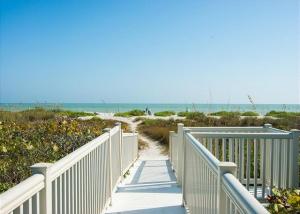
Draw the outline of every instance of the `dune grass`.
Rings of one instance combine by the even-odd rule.
[[[137,109],[135,109],[127,112],[123,112],[115,113],[114,116],[125,117],[141,116],[145,115],[144,111]]]
[[[237,116],[241,116],[241,112],[235,111],[220,111],[216,112],[213,112],[208,115],[215,116],[222,116],[220,117],[225,116],[234,116],[232,117]]]
[[[159,116],[164,117],[171,116],[177,114],[173,111],[160,111],[162,112],[158,112],[154,113],[155,116]]]
[[[278,111],[271,111],[267,113],[266,116],[270,116],[278,118],[294,117],[300,117],[300,112],[294,112]]]
[[[140,132],[153,139],[159,141],[163,145],[168,147],[169,141],[169,131],[176,131],[177,127],[177,123],[182,123],[186,126],[197,127],[197,126],[201,127],[226,126],[262,126],[267,123],[273,124],[273,127],[285,130],[300,129],[300,117],[294,116],[295,117],[283,118],[276,119],[265,117],[267,118],[248,117],[242,118],[238,115],[230,115],[222,116],[219,118],[210,117],[206,116],[202,113],[199,112],[189,113],[185,120],[177,120],[169,119],[171,120],[151,119],[144,119],[138,128]]]
[[[188,119],[197,119],[197,118],[205,116],[206,115],[202,112],[181,112],[177,113],[178,116],[185,117]]]
[[[241,116],[258,116],[260,115],[256,112],[251,111],[247,111],[242,113],[241,112]]]

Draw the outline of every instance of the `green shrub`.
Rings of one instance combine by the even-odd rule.
[[[202,120],[206,118],[207,117],[203,114],[205,113],[199,112],[190,112],[186,115],[186,119],[191,120]]]
[[[186,117],[188,119],[193,119],[205,116],[206,115],[202,112],[190,112],[184,111],[186,112],[180,112],[176,115],[183,117]]]
[[[248,112],[244,112],[240,115],[243,116],[258,116],[260,115],[256,112],[250,111],[246,111]]]
[[[185,117],[191,112],[184,111],[186,112],[178,112],[177,115],[181,117]]]
[[[23,121],[23,122],[27,121],[46,120],[52,119],[55,117],[55,113],[46,110],[41,108],[34,108],[36,109],[32,109],[19,112],[12,112],[0,110],[0,117],[2,121]]]
[[[175,112],[173,111],[160,111],[162,112],[157,112],[153,114],[156,116],[162,116],[163,117],[175,115]]]
[[[54,110],[50,110],[53,112],[61,115],[66,116],[73,118],[88,116],[94,116],[98,114],[94,113],[84,112],[79,112],[66,110],[56,109],[52,109]]]
[[[300,117],[300,112],[293,112],[277,111],[271,111],[267,113],[266,116],[270,116],[279,118],[292,117],[296,116]]]
[[[126,112],[121,112],[113,114],[116,116],[125,117],[139,116],[141,116],[145,115],[144,111],[136,109]]]
[[[138,126],[138,130],[143,134],[149,137],[154,140],[158,141],[161,145],[168,146],[169,140],[169,131],[172,130],[176,130],[177,124],[178,121],[172,120],[152,119],[146,119]]]
[[[103,129],[107,127],[113,127],[116,121],[108,120],[102,120],[99,118],[94,118],[90,120],[78,120],[71,117],[56,113],[50,110],[38,109],[34,109],[20,112],[16,112],[0,111],[0,193],[8,189],[17,184],[31,175],[30,166],[39,162],[55,162],[101,134]],[[127,129],[125,125],[121,127]]]
[[[214,112],[209,114],[209,115],[214,116],[241,116],[241,113],[240,112],[226,111],[220,111],[218,112]]]
[[[268,195],[267,199],[270,204],[269,203],[268,209],[270,213],[300,213],[300,190],[296,190],[286,189],[285,190],[273,188],[272,190],[273,190],[274,195]]]

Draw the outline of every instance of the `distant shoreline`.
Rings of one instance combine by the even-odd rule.
[[[254,111],[261,115],[264,115],[268,112],[273,110],[276,111],[300,112],[300,104],[258,104],[254,105],[248,104],[172,104],[144,103],[146,104],[138,103],[61,103],[57,104],[53,103],[0,103],[0,109],[8,110],[13,111],[18,111],[35,108],[36,107],[51,108],[49,109],[58,108],[73,111],[101,112],[104,113],[113,113],[129,111],[134,109],[138,109],[143,110],[147,107],[153,112],[157,112],[164,111],[168,110],[176,112],[189,111],[197,111],[207,113],[222,111],[240,111],[238,112]]]

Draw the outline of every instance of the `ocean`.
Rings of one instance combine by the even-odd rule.
[[[147,103],[57,103],[59,104],[53,103],[0,103],[0,109],[15,111],[30,109],[37,107],[50,108],[59,108],[74,111],[102,112],[108,113],[112,112],[114,113],[128,111],[134,109],[138,109],[143,110],[147,107],[153,112],[169,110],[177,112],[189,110],[190,111],[198,111],[207,113],[211,112],[222,111],[239,111],[243,112],[248,111],[254,111],[258,113],[263,115],[272,110],[281,111],[285,111],[300,112],[300,104],[257,104],[254,106],[250,104],[169,104]]]

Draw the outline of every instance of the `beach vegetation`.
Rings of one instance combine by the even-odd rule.
[[[144,116],[145,115],[144,111],[137,109],[135,109],[130,111],[124,112],[115,113],[114,116],[125,117],[141,116]]]
[[[258,116],[260,115],[256,112],[252,111],[248,111],[244,112],[240,115],[243,116]]]
[[[191,112],[185,111],[181,112],[179,112],[178,111],[177,116],[184,117],[185,117]]]
[[[230,117],[230,116],[234,117],[237,116],[241,116],[241,112],[235,111],[219,111],[217,112],[213,112],[208,115],[213,116],[218,116],[223,117],[221,116],[226,116]]]
[[[154,113],[155,116],[159,116],[164,117],[171,116],[177,114],[173,111],[160,111],[162,112],[158,112]]]
[[[56,112],[39,108],[20,112],[0,111],[0,192],[5,191],[25,179],[31,175],[30,166],[39,162],[55,162],[98,136],[102,134],[102,130],[107,127],[113,127],[116,121],[110,120],[103,120],[99,118],[93,118],[89,120],[81,120],[73,118],[74,114]],[[128,129],[127,125],[122,124],[122,128]]]
[[[267,208],[270,213],[299,213],[300,209],[300,190],[298,189],[280,189],[274,188],[272,189],[273,195],[269,195],[267,196],[267,200],[269,203],[268,208]]]
[[[293,117],[297,116],[300,117],[300,112],[294,112],[278,111],[271,111],[267,113],[266,116],[269,116],[279,118]]]
[[[138,148],[139,150],[143,150],[149,147],[148,143],[141,139],[138,139]]]
[[[90,116],[96,116],[97,114],[98,113],[87,112],[73,111],[58,109],[55,109],[51,110],[51,111],[57,114],[64,115],[62,116],[67,116],[73,118],[81,117]]]
[[[198,117],[202,117],[206,115],[202,112],[195,112],[197,111],[190,112],[184,111],[186,112],[180,112],[176,115],[183,117],[186,117],[188,119],[192,119],[190,120],[196,119],[196,120],[200,118]]]
[[[140,132],[153,139],[160,141],[161,144],[168,147],[169,141],[168,134],[169,136],[169,131],[177,131],[177,123],[182,123],[186,126],[195,127],[214,127],[218,126],[222,127],[229,126],[262,126],[267,123],[271,123],[273,127],[280,129],[287,130],[296,129],[300,129],[300,117],[294,116],[295,117],[283,118],[275,119],[267,117],[263,118],[251,117],[246,117],[242,118],[238,115],[230,116],[226,115],[219,118],[211,117],[205,115],[198,112],[193,114],[185,119],[180,119],[176,120],[172,119],[168,120],[154,119],[143,119],[138,128]]]

